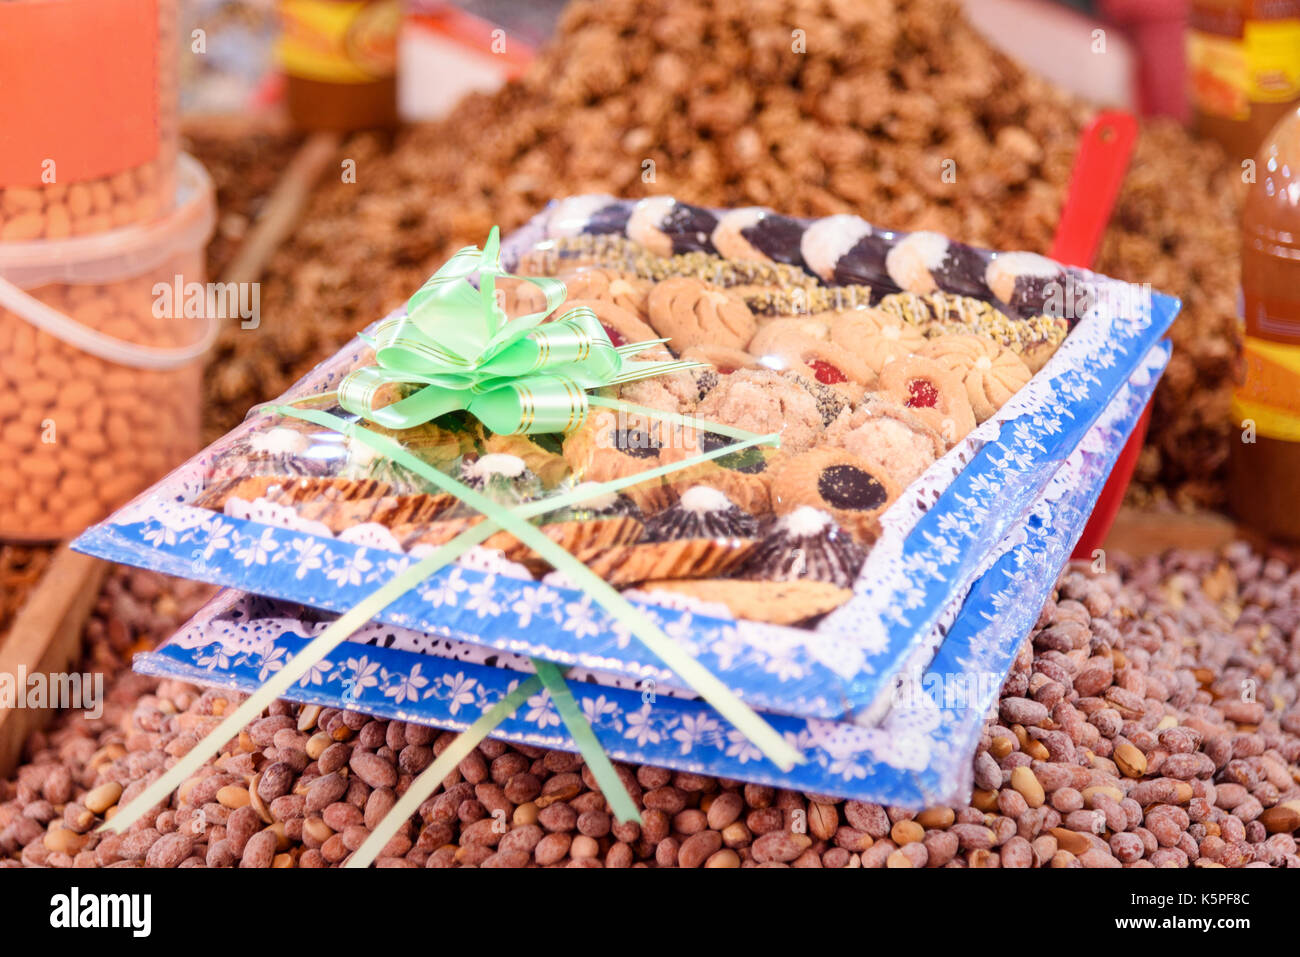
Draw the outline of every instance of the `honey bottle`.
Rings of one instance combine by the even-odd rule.
[[[1300,97],[1300,0],[1191,0],[1186,57],[1190,80],[1190,97],[1196,131],[1220,143],[1236,163],[1253,156],[1268,132]]]
[[[1243,522],[1274,538],[1300,543],[1300,108],[1295,108],[1271,131],[1255,159],[1255,180],[1249,187],[1242,218],[1242,340],[1240,378],[1233,397],[1233,422],[1238,431],[1231,441],[1229,495],[1233,511]]]
[[[397,44],[402,15],[401,0],[278,0],[280,31],[275,57],[286,77],[286,100],[292,122],[301,129],[344,131],[397,125]]]

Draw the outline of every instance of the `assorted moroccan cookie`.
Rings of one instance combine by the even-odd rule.
[[[881,394],[907,408],[942,436],[947,444],[951,445],[959,441],[975,427],[975,417],[962,380],[942,364],[932,359],[914,355],[898,359],[886,365],[882,371],[879,385]]]
[[[1032,374],[1023,360],[1012,351],[990,340],[972,335],[946,335],[928,341],[921,351],[921,355],[933,359],[961,378],[977,422],[983,422],[992,416],[1021,388],[1030,380]]]
[[[401,432],[371,429],[398,439],[418,458],[506,507],[577,492],[574,502],[531,518],[544,535],[615,586],[724,606],[738,617],[782,624],[811,623],[848,600],[888,508],[944,454],[1026,385],[1069,333],[1069,322],[1045,313],[1053,294],[1074,274],[1034,253],[989,254],[931,232],[892,234],[853,216],[831,216],[809,223],[754,206],[720,213],[660,196],[629,205],[605,196],[562,202],[541,248],[524,255],[519,274],[559,276],[567,297],[552,319],[575,307],[590,307],[615,344],[665,339],[637,359],[682,359],[697,366],[592,392],[627,404],[621,411],[593,405],[585,422],[565,436],[496,435],[461,414]],[[279,423],[248,435],[216,464],[199,504],[221,511],[230,503],[271,503],[338,532],[369,522],[384,525],[404,548],[444,544],[485,517],[354,439],[322,434],[299,423]],[[720,426],[779,437],[779,448],[753,446],[612,491],[605,485],[732,445]],[[498,306],[510,318],[545,309],[545,295],[530,283],[504,277],[497,282]],[[540,576],[551,563],[508,533],[497,530],[483,543]]]
[[[825,427],[822,409],[814,395],[792,378],[767,370],[745,371],[719,377],[718,385],[705,396],[694,413],[702,419],[740,428],[758,434],[779,433],[782,449],[791,452],[803,452],[816,445]]]
[[[879,518],[902,491],[899,483],[879,466],[841,449],[821,448],[783,460],[773,469],[772,484],[773,507],[779,515],[789,514],[802,506],[810,506],[828,513],[860,543],[865,545],[874,542],[879,532]]]
[[[947,445],[939,431],[904,406],[877,395],[868,397],[848,416],[828,432],[828,441],[856,456],[879,466],[902,486],[909,485],[946,451]]]
[[[628,585],[650,579],[670,577],[695,578],[725,575],[740,564],[753,547],[758,529],[757,519],[734,504],[719,490],[705,486],[696,486],[685,491],[677,503],[646,520],[640,541],[607,549],[589,557],[587,564],[592,570],[615,585]]]
[[[851,588],[866,558],[867,551],[838,525],[829,513],[810,506],[801,506],[775,520],[736,573],[737,577],[775,582],[808,579],[829,583],[841,588]]]
[[[700,601],[725,605],[734,616],[772,624],[793,625],[819,617],[837,608],[853,595],[850,589],[821,581],[806,579],[777,582],[728,578],[724,579],[666,579],[641,582],[637,587],[638,592],[650,596],[659,591],[696,599]]]
[[[697,279],[673,278],[657,283],[648,298],[649,322],[659,336],[669,339],[669,347],[677,353],[696,345],[711,344],[745,349],[757,329],[757,322],[744,300],[727,291]]]

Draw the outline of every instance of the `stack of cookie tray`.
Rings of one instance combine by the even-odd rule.
[[[450,728],[464,728],[514,686],[533,655],[562,663],[597,737],[614,758],[913,807],[958,798],[969,788],[969,758],[986,712],[1081,529],[1109,471],[1169,359],[1162,337],[1177,311],[1177,301],[1072,269],[1067,276],[1093,291],[1089,306],[1024,385],[894,495],[870,534],[866,558],[840,605],[791,626],[737,616],[707,590],[670,593],[640,583],[627,597],[795,744],[807,761],[783,773],[627,634],[615,629],[590,597],[496,550],[476,549],[399,600],[307,676],[294,694],[304,700]],[[230,586],[166,645],[136,660],[139,670],[244,690],[254,689],[335,615],[351,607],[421,555],[369,521],[338,531],[270,498],[226,501],[220,512],[203,505],[217,481],[232,481],[231,457],[302,455],[275,447],[284,425],[256,409],[243,425],[76,542],[74,547],[105,558]],[[583,196],[552,205],[502,246],[507,268],[546,270],[573,250],[609,269],[612,249],[630,277],[674,264],[715,270],[730,215],[658,199],[637,204]],[[811,277],[793,299],[847,310],[880,305],[884,295],[907,295],[911,275],[871,274],[870,246],[879,242],[880,262],[907,238],[836,218],[841,239],[829,278],[813,254],[797,263]],[[499,727],[493,736],[546,747],[574,748],[548,698],[542,693]],[[322,393],[365,358],[361,344],[344,350],[296,384],[288,396]],[[940,295],[968,294],[970,268],[961,290],[944,289],[944,265],[968,255],[934,254],[934,238],[911,241]],[[990,300],[1010,321],[1031,321],[1020,281],[1004,284]],[[750,282],[741,293],[762,326],[775,292]],[[996,254],[976,250],[994,287]],[[306,456],[330,456],[327,438],[317,437]],[[778,218],[806,235],[818,224]],[[845,276],[855,257],[868,275]],[[740,210],[742,224],[769,215]],[[769,577],[795,584],[799,570]],[[761,527],[778,526],[784,506]],[[762,274],[746,266],[742,281]]]

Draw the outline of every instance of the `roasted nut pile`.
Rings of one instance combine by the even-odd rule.
[[[564,866],[1085,867],[1300,866],[1294,833],[1300,826],[1300,630],[1300,565],[1235,544],[1221,553],[1176,553],[1095,576],[1068,569],[1017,660],[974,759],[972,804],[913,812],[642,766],[618,769],[643,811],[642,825],[615,823],[580,756],[488,741],[471,754],[382,853],[380,866]],[[31,742],[30,762],[0,786],[0,865],[322,867],[344,862],[419,772],[452,740],[453,734],[348,712],[278,702],[161,808],[121,836],[103,836],[93,828],[206,733],[233,703],[229,694],[122,672],[112,681],[103,719],[93,723],[71,714]],[[122,571],[110,580],[90,627],[91,662],[113,673],[131,646],[163,635],[202,598],[202,587],[170,583],[150,573]]]
[[[363,326],[404,301],[456,247],[480,241],[494,223],[509,231],[558,196],[599,190],[629,196],[668,192],[690,202],[728,206],[762,204],[803,216],[853,211],[882,226],[936,229],[973,244],[1047,252],[1087,110],[995,51],[963,20],[957,0],[882,0],[853,4],[811,0],[656,0],[571,3],[552,43],[526,76],[493,96],[471,96],[443,123],[406,129],[394,144],[370,134],[350,139],[339,157],[355,161],[356,181],[323,180],[297,233],[274,260],[263,294],[264,323],[257,334],[231,328],[211,368],[209,438],[237,424],[253,401],[273,396]],[[1239,166],[1168,122],[1146,124],[1097,268],[1181,296],[1185,312],[1173,332],[1175,359],[1157,401],[1152,449],[1142,463],[1141,478],[1165,483],[1181,502],[1217,503],[1228,428],[1227,382],[1237,281]]]

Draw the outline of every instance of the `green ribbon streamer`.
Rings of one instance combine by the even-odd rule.
[[[532,658],[538,675],[549,692],[566,727],[591,771],[617,820],[621,823],[633,820],[640,825],[641,819],[635,804],[590,725],[584,716],[558,666],[544,659]]]
[[[100,828],[122,834],[150,808],[161,803],[243,728],[275,700],[286,695],[308,671],[386,607],[473,546],[489,538],[499,527],[487,518],[469,528],[399,574],[326,628],[221,721],[216,728]],[[671,463],[582,490],[573,490],[516,507],[515,514],[523,520],[583,502],[606,492],[612,492],[755,445],[778,443],[775,435],[758,436],[675,463]],[[437,482],[446,477],[390,440],[324,412],[272,406],[272,411],[356,436],[358,440],[390,456],[408,468]]]
[[[384,319],[370,336],[360,336],[375,351],[376,364],[355,370],[343,379],[336,392],[341,407],[393,430],[409,429],[451,412],[466,410],[497,434],[564,433],[578,428],[587,416],[589,390],[697,367],[700,363],[675,360],[628,362],[629,358],[666,340],[659,339],[615,347],[591,308],[577,307],[550,322],[542,322],[565,298],[565,284],[555,279],[511,276],[500,267],[498,227],[493,227],[482,251],[471,245],[460,250],[409,299],[405,314]],[[496,302],[495,283],[498,278],[520,279],[540,288],[545,298],[545,309],[509,320]],[[388,405],[375,405],[391,386],[414,392]],[[479,273],[479,289],[475,289],[467,277]]]
[[[787,771],[804,758],[764,720],[710,672],[688,654],[606,582],[527,520],[528,505],[510,510],[420,460],[395,441],[323,411],[275,407],[275,411],[345,433],[415,473],[484,515],[486,519],[471,528],[491,523],[513,535],[558,570],[562,571],[674,672],[749,739],[773,763]],[[773,437],[756,437],[753,441],[739,443],[659,468],[663,471],[675,471],[766,441],[770,443]],[[652,470],[627,478],[632,481],[604,483],[599,489],[607,490],[636,483],[661,470]],[[547,512],[553,507],[547,499],[532,504]],[[362,604],[376,613],[382,608],[367,598]],[[595,490],[580,494],[580,501],[600,493]]]
[[[103,828],[121,833],[178,787],[239,730],[366,622],[438,570],[501,528],[509,532],[572,579],[780,767],[786,770],[804,759],[759,716],[598,576],[531,524],[526,519],[760,444],[777,445],[779,439],[586,394],[589,390],[697,367],[701,363],[678,361],[628,362],[629,358],[665,340],[661,339],[615,347],[592,311],[582,306],[543,324],[566,296],[561,280],[511,276],[500,269],[498,228],[493,227],[482,251],[472,246],[461,249],[408,300],[406,314],[382,321],[372,336],[361,336],[374,350],[377,362],[347,375],[332,396],[348,411],[394,430],[411,428],[453,411],[469,411],[495,433],[512,434],[569,432],[582,424],[591,404],[653,416],[739,439],[732,445],[584,490],[507,509],[431,467],[392,441],[328,413],[277,405],[272,410],[350,435],[481,512],[485,518],[382,586],[323,631]],[[551,696],[611,804],[630,799],[555,666],[535,658],[540,671],[559,681]],[[518,277],[543,291],[545,309],[509,321],[496,302],[496,279]],[[399,401],[375,407],[392,386],[405,394]],[[479,739],[513,711],[513,707],[485,725]],[[467,279],[475,271],[480,275],[477,290]]]
[[[528,697],[542,688],[542,681],[537,675],[524,681],[454,739],[429,767],[413,780],[408,789],[344,865],[345,868],[366,868],[373,862],[383,848],[404,824],[417,812],[424,801],[483,739],[502,722],[515,713]]]

